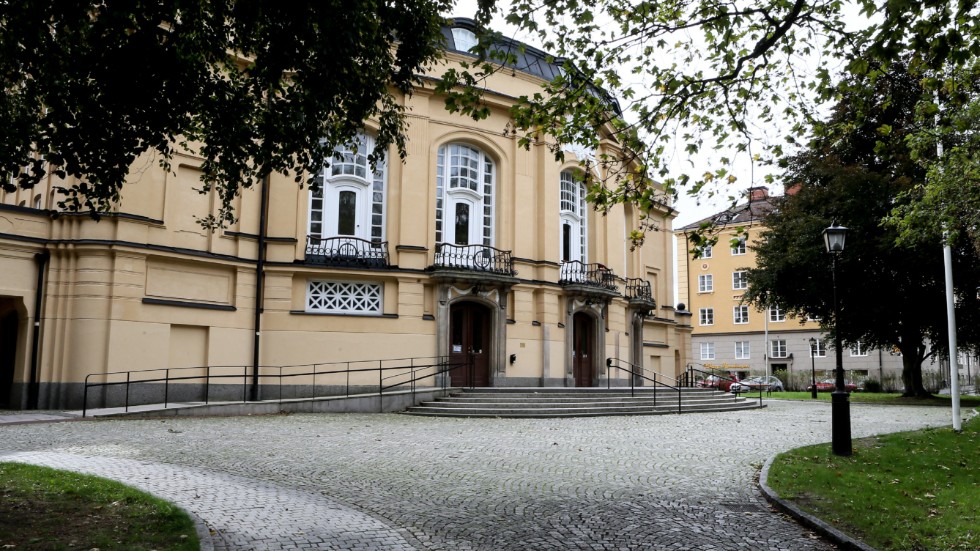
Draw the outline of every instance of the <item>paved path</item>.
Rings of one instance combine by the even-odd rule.
[[[639,549],[826,550],[831,546],[768,508],[754,483],[760,466],[769,456],[784,450],[830,439],[830,404],[774,401],[764,410],[670,416],[537,420],[428,418],[386,414],[304,414],[235,418],[89,421],[0,426],[0,459],[54,465],[117,479],[165,497],[198,515],[216,534],[216,549],[616,550]],[[851,405],[854,437],[949,424],[948,409],[856,405]]]

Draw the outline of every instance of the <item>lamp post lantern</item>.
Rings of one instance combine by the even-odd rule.
[[[815,379],[815,362],[814,357],[818,340],[812,337],[809,340],[810,347],[811,365],[811,398],[815,400],[818,396],[817,393],[817,389]]]
[[[833,293],[835,349],[836,362],[835,371],[835,389],[832,395],[832,450],[835,455],[842,456],[852,456],[852,449],[849,404],[849,393],[845,390],[840,329],[840,311],[837,297],[836,280],[836,259],[843,252],[847,228],[834,223],[823,231],[823,235],[826,251],[832,255],[832,275]]]

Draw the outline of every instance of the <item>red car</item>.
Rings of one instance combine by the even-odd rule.
[[[723,391],[728,392],[733,383],[738,382],[737,379],[727,378],[711,375],[700,381],[699,380],[696,386],[708,388],[716,388]]]
[[[835,379],[824,379],[816,383],[817,392],[833,392],[836,388],[836,384]],[[853,383],[845,381],[844,387],[847,392],[855,392],[857,389],[857,385]],[[812,391],[813,385],[807,386],[807,391]]]

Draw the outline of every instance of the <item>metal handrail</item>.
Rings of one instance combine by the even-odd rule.
[[[383,396],[399,387],[410,384],[413,397],[417,391],[417,381],[447,375],[442,381],[442,390],[448,388],[448,372],[465,366],[469,371],[470,388],[472,388],[474,364],[471,356],[463,362],[451,362],[448,356],[435,356],[376,360],[287,365],[281,366],[259,366],[259,373],[254,375],[256,379],[273,379],[277,381],[279,393],[278,402],[282,402],[282,383],[284,379],[299,377],[312,377],[312,392],[308,399],[337,396],[338,394],[317,394],[316,376],[345,374],[345,396],[350,397],[351,375],[378,371],[378,394],[381,398],[380,405],[383,410]],[[124,411],[128,412],[130,405],[130,387],[137,384],[164,383],[163,398],[164,409],[169,404],[170,388],[171,383],[203,379],[204,403],[208,405],[210,398],[210,387],[213,381],[228,379],[242,379],[242,403],[248,403],[247,390],[251,366],[194,366],[181,368],[164,368],[88,374],[84,381],[82,418],[87,415],[89,389],[125,385]],[[91,377],[119,377],[117,381],[90,382]],[[133,380],[133,374],[144,375],[162,372],[162,376]],[[399,382],[385,384],[386,380],[405,375],[407,370],[408,378]],[[204,374],[182,375],[178,374],[191,370],[204,370]],[[214,373],[213,370],[233,369],[236,373]],[[344,368],[321,370],[321,366],[344,366]],[[377,364],[373,367],[358,368],[356,364]],[[262,373],[262,370],[277,370],[277,373]],[[282,373],[290,369],[301,369],[293,373]],[[385,365],[394,362],[400,365]],[[422,373],[426,370],[433,370],[429,373]],[[179,372],[176,376],[171,372]]]
[[[560,268],[559,283],[563,285],[576,284],[598,287],[615,291],[619,289],[616,284],[617,277],[610,269],[599,263],[595,263],[587,264],[577,260],[563,261]]]
[[[305,254],[307,261],[321,264],[354,267],[387,267],[390,263],[387,241],[376,241],[347,236],[323,237],[308,235]]]
[[[491,246],[478,244],[460,245],[449,243],[438,243],[435,250],[433,267],[468,270],[498,274],[508,276],[515,276],[517,273],[514,267],[511,251],[499,249]]]
[[[682,413],[682,397],[681,388],[663,383],[656,379],[658,373],[654,372],[654,378],[647,377],[642,374],[643,368],[629,362],[616,358],[607,358],[606,363],[607,369],[606,373],[607,383],[607,389],[611,388],[610,377],[611,379],[611,369],[615,368],[630,373],[631,398],[635,396],[635,385],[637,377],[644,380],[649,381],[653,384],[653,398],[654,406],[657,406],[657,387],[664,387],[673,390],[677,392],[677,397],[678,413]],[[629,367],[624,367],[620,364],[624,364]]]

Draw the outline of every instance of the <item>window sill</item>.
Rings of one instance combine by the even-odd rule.
[[[323,312],[300,310],[291,310],[289,313],[293,315],[327,316],[352,317],[382,318],[395,319],[399,318],[398,314],[372,313],[344,312]]]

